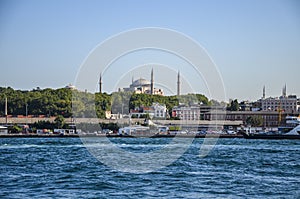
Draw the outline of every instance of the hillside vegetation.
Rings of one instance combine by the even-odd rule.
[[[5,99],[7,96],[8,106],[8,115],[26,115],[26,109],[27,111],[27,115],[33,115],[58,116],[60,115],[66,118],[71,116],[82,117],[94,117],[105,118],[105,111],[112,111],[112,113],[119,113],[128,114],[130,109],[142,106],[151,106],[154,101],[166,105],[170,115],[173,107],[179,105],[179,103],[188,104],[200,104],[210,105],[211,103],[206,96],[199,94],[193,94],[183,95],[178,98],[175,96],[165,96],[141,94],[135,94],[128,92],[116,92],[111,94],[103,93],[102,94],[98,93],[94,94],[75,90],[71,90],[67,88],[53,89],[48,88],[44,89],[34,89],[30,91],[15,90],[9,87],[7,88],[0,87],[0,116],[4,116],[5,112]]]

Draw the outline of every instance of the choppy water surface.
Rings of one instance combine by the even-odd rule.
[[[85,148],[80,139],[74,138],[2,138],[0,142],[0,188],[0,198],[142,198],[255,198],[277,197],[282,198],[300,198],[300,140],[256,140],[234,139],[219,139],[217,144],[207,157],[199,158],[199,149],[204,139],[196,139],[185,154],[171,165],[155,172],[140,174],[126,173],[113,170],[100,162]],[[146,138],[116,138],[113,142],[125,150],[142,153],[158,149],[170,142],[169,138],[156,139]]]

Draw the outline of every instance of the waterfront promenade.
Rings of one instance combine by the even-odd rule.
[[[240,120],[233,121],[229,120],[215,120],[211,121],[207,120],[153,120],[154,123],[160,125],[182,125],[197,126],[195,125],[202,126],[210,126],[214,125],[221,126],[225,125],[228,126],[239,126],[243,124],[244,123]],[[89,118],[65,118],[65,122],[68,124],[81,123],[88,123],[92,124],[103,123],[110,123],[127,124],[131,121],[132,124],[137,123],[143,123],[145,119],[140,119],[134,118],[129,121],[129,118],[117,119],[109,119]],[[6,123],[6,118],[4,117],[0,117],[0,124],[32,124],[39,121],[45,121],[54,122],[55,118],[55,117],[22,117],[8,117]]]
[[[110,135],[102,134],[96,134],[98,135],[92,134],[84,134],[86,135],[80,134],[82,135],[76,134],[63,134],[65,135],[57,134],[37,134],[33,133],[29,134],[25,134],[19,133],[21,134],[0,134],[0,138],[67,138],[88,137],[99,138],[103,137],[114,138],[137,138],[141,137],[148,138],[175,138],[173,137],[182,138],[244,138],[243,135],[239,134],[212,134],[202,135],[196,134],[198,135],[192,134],[172,135],[162,134],[164,135],[156,134],[152,134],[140,136],[138,135],[134,136],[128,135],[108,134]]]

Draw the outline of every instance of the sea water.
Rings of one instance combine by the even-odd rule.
[[[199,157],[199,150],[204,139],[195,139],[184,154],[170,165],[148,173],[122,172],[107,166],[92,155],[79,138],[1,138],[0,143],[0,198],[140,198],[275,198],[300,198],[300,140],[256,140],[234,139],[219,139],[216,144],[206,157]],[[158,150],[168,144],[172,138],[112,138],[111,141],[124,150],[133,153],[147,153],[152,150]],[[136,168],[132,167],[132,172]]]

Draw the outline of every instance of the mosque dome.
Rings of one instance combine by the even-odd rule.
[[[70,85],[69,83],[66,87],[65,85],[65,88],[73,90],[77,89],[76,88],[76,87],[70,83]]]
[[[134,81],[131,85],[131,86],[136,87],[141,86],[145,86],[150,85],[150,82],[148,80],[141,78],[139,79]]]

